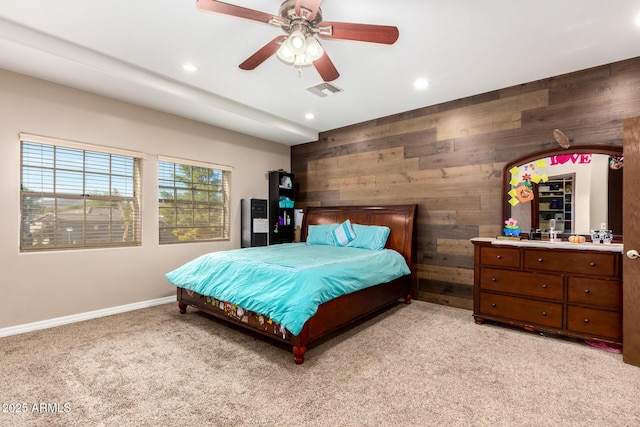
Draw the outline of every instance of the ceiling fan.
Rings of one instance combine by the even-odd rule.
[[[340,39],[392,45],[398,39],[399,33],[398,28],[394,26],[375,25],[322,21],[321,0],[286,0],[281,4],[278,16],[214,0],[197,0],[196,6],[201,10],[238,17],[280,27],[286,35],[280,35],[269,42],[238,66],[244,70],[253,70],[274,54],[283,61],[298,68],[313,65],[325,82],[332,81],[339,77],[338,71],[315,36],[328,39]]]

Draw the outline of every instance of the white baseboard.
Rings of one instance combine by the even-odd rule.
[[[174,302],[177,300],[175,295],[173,296],[150,300],[103,309],[56,318],[20,325],[0,329],[0,337],[4,337],[63,325],[82,321],[121,313],[155,306]]]

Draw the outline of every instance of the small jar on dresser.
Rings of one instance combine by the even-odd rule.
[[[565,242],[555,243],[540,241],[513,241],[484,238],[471,239],[474,246],[474,319],[479,324],[488,321],[498,322],[520,327],[528,330],[546,332],[616,345],[622,345],[622,244],[581,244]]]

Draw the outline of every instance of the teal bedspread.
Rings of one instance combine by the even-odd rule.
[[[266,316],[279,323],[296,336],[300,333],[305,322],[316,313],[319,305],[334,298],[374,285],[386,282],[411,273],[404,259],[398,252],[391,250],[372,250],[349,247],[340,247],[324,245],[308,245],[304,243],[291,243],[210,253],[197,258],[166,274],[169,281],[176,286],[231,303]]]

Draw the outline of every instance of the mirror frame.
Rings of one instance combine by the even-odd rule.
[[[507,194],[512,188],[509,177],[511,169],[515,166],[519,166],[530,162],[536,160],[556,155],[562,155],[567,153],[584,154],[595,154],[618,155],[623,155],[623,147],[615,145],[597,145],[581,145],[571,146],[566,149],[559,147],[541,150],[526,155],[506,163],[503,169],[502,201],[503,205],[502,214],[503,220],[510,217],[511,205],[509,204]],[[622,242],[622,234],[614,235],[614,242]],[[568,236],[570,233],[562,233],[561,236]]]

